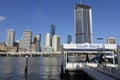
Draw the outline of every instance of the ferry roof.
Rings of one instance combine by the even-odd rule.
[[[63,49],[68,52],[76,52],[74,51],[79,52],[89,52],[90,51],[99,53],[97,52],[103,52],[103,51],[107,52],[116,51],[117,49],[117,45],[115,44],[92,44],[87,43],[83,44],[63,44]]]

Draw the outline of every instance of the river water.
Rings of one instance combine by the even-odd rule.
[[[27,80],[25,79],[30,80],[61,80],[60,77],[61,67],[60,69],[61,63],[61,58],[55,57],[29,57],[28,60],[28,70],[27,77],[26,79],[25,74],[26,58],[24,57],[0,57],[0,80]]]
[[[29,57],[28,59],[25,57],[0,57],[0,80],[94,80],[91,78],[82,71],[72,74],[71,76],[65,75],[64,78],[61,79],[60,76],[61,70],[61,66],[62,58],[58,57]],[[79,60],[81,58],[77,57],[79,58],[74,57],[76,58],[71,58],[72,61],[75,62]],[[28,65],[27,70],[26,72],[26,65]],[[27,63],[29,64],[26,64]]]

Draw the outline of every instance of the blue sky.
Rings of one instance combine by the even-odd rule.
[[[44,44],[44,42],[45,34],[49,32],[50,30],[50,25],[53,24],[56,26],[56,34],[60,36],[61,40],[61,43],[66,43],[67,40],[66,39],[67,35],[72,35],[74,42],[74,4],[80,2],[80,0],[0,0],[0,42],[6,40],[6,30],[11,28],[15,30],[16,32],[16,38],[14,39],[18,40],[22,37],[23,33],[26,28],[30,28],[32,31],[34,36],[36,34],[41,34],[42,36],[42,42],[40,43]],[[102,37],[106,39],[108,37],[115,37],[115,40],[116,38],[118,44],[120,44],[120,4],[120,0],[82,0],[82,3],[86,4],[92,7],[93,28],[93,39],[94,43],[96,43],[99,41],[95,40],[99,37]]]

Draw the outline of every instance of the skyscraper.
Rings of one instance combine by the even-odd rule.
[[[30,51],[31,47],[32,39],[32,33],[30,29],[26,29],[23,34],[22,44],[22,48],[28,50],[26,51]]]
[[[39,52],[41,51],[40,42],[41,44],[41,35],[40,34],[36,34],[34,40],[34,42],[36,47],[36,51]]]
[[[51,25],[50,28],[50,37],[51,35],[50,40],[50,45],[52,48],[52,38],[55,34],[55,25]]]
[[[45,42],[44,51],[47,52],[52,52],[51,41],[51,37],[50,33],[47,33],[45,36]]]
[[[60,51],[60,37],[58,35],[54,35],[52,39],[52,47],[54,52],[59,51]]]
[[[50,33],[47,33],[45,37],[45,46],[50,46],[51,44],[50,45],[51,40],[50,42],[51,38],[50,40],[51,36],[50,38]]]
[[[15,35],[15,31],[12,29],[8,29],[7,31],[7,35],[6,44],[9,48],[10,47],[14,46]]]
[[[69,35],[67,37],[67,42],[68,44],[72,42],[72,37],[73,36]]]
[[[74,23],[75,35],[75,39],[76,43],[91,43],[92,41],[92,11],[91,7],[83,4],[75,4],[74,11]]]
[[[55,33],[55,25],[51,25],[50,30],[50,34],[53,36]]]

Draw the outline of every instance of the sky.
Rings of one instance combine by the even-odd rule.
[[[0,42],[5,41],[6,41],[6,33],[7,29],[14,29],[16,32],[15,36],[15,40],[20,40],[23,35],[23,33],[28,27],[33,32],[33,36],[36,34],[41,34],[41,44],[44,45],[45,34],[49,32],[50,32],[50,25],[53,24],[55,25],[55,33],[60,36],[61,40],[61,44],[66,43],[67,41],[67,35],[72,35],[73,43],[74,41],[74,4],[79,3],[80,3],[80,0],[0,0]],[[101,36],[105,40],[109,37],[113,37],[116,39],[116,43],[119,44],[120,44],[120,6],[120,0],[81,0],[81,3],[91,6],[92,10],[92,15],[93,33],[93,42],[96,43],[100,41],[97,41],[97,38],[101,38]]]

